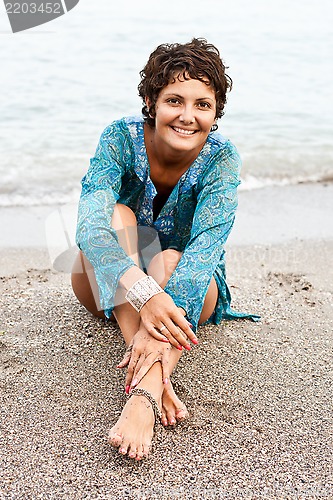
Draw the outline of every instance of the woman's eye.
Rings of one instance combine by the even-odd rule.
[[[171,98],[166,101],[169,103],[174,104],[178,104],[181,102],[176,98]]]
[[[204,108],[210,108],[210,104],[207,102],[200,102],[199,105],[199,107]]]

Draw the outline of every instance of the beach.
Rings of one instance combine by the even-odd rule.
[[[230,321],[198,328],[199,345],[183,355],[172,378],[176,392],[189,408],[190,418],[171,430],[157,425],[150,458],[139,463],[123,457],[106,442],[107,431],[117,419],[125,401],[124,372],[115,369],[124,352],[119,329],[112,324],[93,318],[78,303],[71,290],[69,273],[53,268],[45,238],[45,221],[52,211],[50,207],[20,207],[2,208],[0,218],[2,238],[0,246],[1,307],[0,342],[1,424],[1,458],[0,499],[115,499],[308,498],[333,498],[332,382],[333,350],[333,226],[333,183],[312,183],[239,192],[240,203],[235,226],[227,246],[227,275],[235,309],[260,314],[261,322]]]

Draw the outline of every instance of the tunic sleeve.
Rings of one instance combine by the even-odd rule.
[[[126,254],[119,244],[116,232],[111,227],[111,220],[115,205],[119,197],[122,177],[125,172],[126,162],[130,160],[131,151],[128,143],[128,139],[123,125],[119,120],[106,128],[102,134],[94,156],[90,162],[90,168],[82,180],[82,190],[79,204],[76,240],[78,246],[93,266],[99,290],[101,308],[110,313],[114,305],[114,297],[119,280],[123,273],[136,264]]]
[[[196,329],[206,294],[214,272],[217,267],[224,252],[224,246],[233,225],[237,206],[237,187],[240,183],[239,177],[241,162],[240,158],[235,147],[228,141],[223,149],[212,160],[201,176],[198,185],[197,203],[192,225],[190,238],[176,269],[166,285],[165,290],[173,299],[176,305],[183,308],[186,312],[187,317]]]

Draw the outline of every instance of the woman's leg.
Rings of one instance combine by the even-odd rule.
[[[147,411],[147,400],[143,397],[133,397],[127,404],[121,417],[110,433],[110,440],[113,445],[121,447],[121,451],[139,459],[147,454],[151,439],[153,426],[150,420],[154,421],[150,407]],[[72,278],[72,284],[75,295],[88,311],[100,318],[106,318],[102,310],[99,303],[98,289],[92,265],[80,251],[73,267]],[[117,205],[111,225],[117,230],[118,240],[124,249],[133,259],[138,266],[139,262],[137,248],[137,224],[135,216],[129,208],[123,205]],[[127,345],[131,342],[134,335],[139,330],[140,316],[125,299],[121,290],[119,290],[115,299],[114,315],[121,329],[125,341]],[[161,392],[163,388],[160,363],[156,363],[138,386],[144,388],[152,393],[161,406]],[[168,395],[169,404],[180,409],[183,405],[170,388]],[[173,349],[170,362],[173,369],[181,354],[180,351]],[[179,410],[178,420],[186,417]],[[123,429],[122,421],[126,421],[126,433]],[[173,418],[165,425],[175,423]],[[130,423],[132,421],[132,429]]]
[[[172,249],[168,249],[156,255],[151,262],[148,271],[160,285],[163,289],[174,271],[181,257],[182,253]],[[177,421],[181,421],[188,417],[188,413],[186,407],[177,396],[174,391],[171,383],[164,388],[162,403],[162,425],[175,425]],[[207,292],[199,322],[200,325],[205,322],[212,314],[215,308],[218,296],[218,290],[214,277]],[[175,359],[171,361],[172,370],[178,361],[175,355]],[[178,354],[178,350],[174,355]]]
[[[127,402],[119,419],[115,426],[111,429],[109,439],[112,444],[120,448],[120,452],[134,458],[140,459],[148,453],[153,432],[153,425],[154,417],[150,405],[143,396],[134,396]],[[176,423],[176,420],[181,420],[187,416],[187,410],[175,394],[171,385],[166,392],[162,382],[161,363],[155,363],[137,387],[147,389],[161,405],[163,392],[163,419],[164,425]],[[82,254],[79,255],[73,269],[72,279],[73,289],[80,302],[91,312],[97,316],[104,317],[104,313],[100,310],[97,286],[92,267]],[[133,237],[136,226],[136,220],[134,214],[126,207],[118,204],[112,224],[117,231],[119,240],[125,250],[138,265],[137,241]],[[118,296],[117,305],[114,309],[114,314],[122,331],[126,343],[129,344],[139,328],[140,316],[122,296]],[[158,256],[152,260],[149,271],[162,286],[166,283],[174,270],[182,254],[172,250],[168,250],[161,254],[162,262]],[[175,367],[182,353],[176,349],[172,349],[170,359],[170,372]],[[209,297],[209,304],[204,306],[203,311],[208,318],[214,310],[215,304],[211,310],[210,304],[211,300]],[[206,308],[210,312],[205,313]]]

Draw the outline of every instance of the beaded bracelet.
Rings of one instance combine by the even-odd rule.
[[[143,306],[148,302],[151,297],[164,291],[158,284],[151,276],[147,276],[134,283],[130,289],[127,292],[125,296],[126,300],[132,305],[137,312],[140,312]]]

